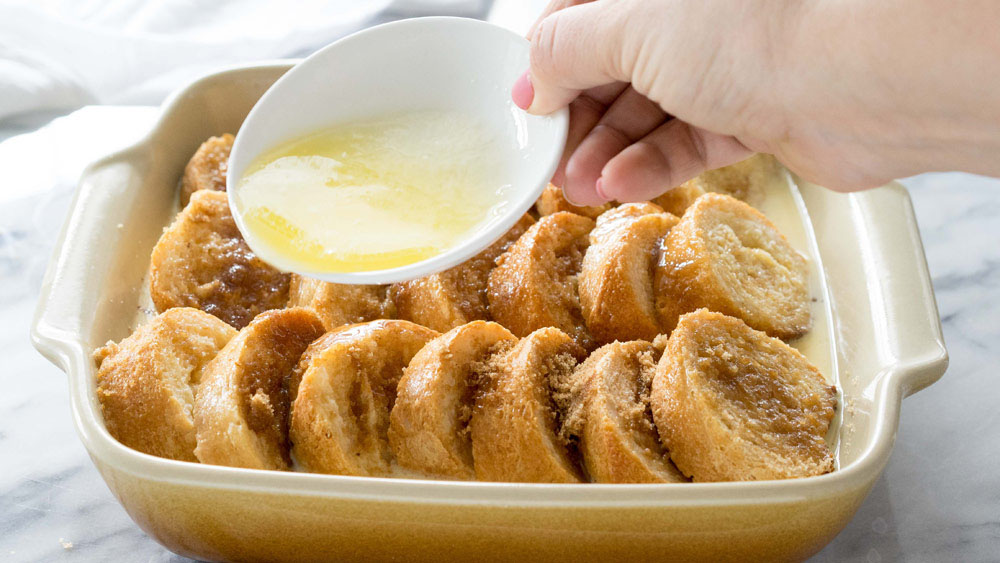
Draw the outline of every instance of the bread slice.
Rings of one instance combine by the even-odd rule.
[[[226,191],[227,183],[228,162],[234,139],[233,135],[228,133],[217,137],[213,136],[202,143],[186,165],[181,182],[180,200],[181,206],[186,206],[194,192],[201,190]]]
[[[453,329],[430,342],[412,358],[399,383],[397,398],[390,417],[389,441],[398,462],[402,467],[436,477],[466,480],[475,479],[471,440],[468,426],[472,415],[477,384],[475,370],[496,353],[512,346],[517,340],[508,330],[494,322],[475,321]]]
[[[192,308],[174,308],[160,314],[118,343],[110,343],[94,352],[98,367],[96,390],[106,427],[113,437],[126,446],[151,455],[183,461],[195,461],[196,436],[194,415],[195,389],[201,380],[203,369],[236,334],[236,330],[216,317]]]
[[[702,307],[742,319],[752,327],[783,339],[797,338],[807,332],[811,323],[809,305],[807,262],[765,216],[745,203],[726,195],[710,193],[700,197],[663,240],[661,256],[653,278],[662,329],[667,332],[675,326],[680,315]]]
[[[772,155],[760,153],[732,165],[705,172],[692,181],[707,193],[719,193],[731,196],[747,203],[752,206],[760,205],[766,194],[767,185],[779,174],[781,169],[779,164]]]
[[[572,377],[573,401],[568,424],[579,437],[579,449],[590,478],[597,483],[673,483],[686,481],[661,447],[650,409],[649,388],[660,352],[649,342],[639,340],[628,342],[614,342],[598,349],[576,368]]]
[[[291,273],[288,306],[293,307],[298,306],[311,308],[319,317],[328,331],[345,325],[354,324],[385,318],[392,318],[392,306],[387,294],[388,286],[382,285],[356,285],[332,283]]]
[[[489,276],[496,264],[496,259],[508,249],[535,221],[529,215],[525,215],[503,236],[477,255],[456,267],[419,279],[393,284],[390,291],[397,317],[443,332],[472,321],[490,319],[486,291]]]
[[[579,295],[583,316],[590,333],[598,343],[604,344],[617,340],[624,341],[641,339],[652,340],[660,331],[653,290],[653,271],[658,259],[661,240],[679,220],[651,203],[622,205],[598,217],[596,227],[590,234],[590,244],[583,259],[579,279]]]
[[[239,332],[205,368],[197,392],[194,412],[197,431],[195,454],[201,463],[257,469],[285,470],[290,468],[288,433],[288,419],[290,404],[288,393],[288,380],[307,347],[325,332],[321,320],[310,310],[302,307],[263,312]]]
[[[470,424],[474,466],[477,479],[487,481],[569,483],[583,480],[569,437],[561,428],[570,403],[570,377],[575,366],[586,352],[567,335],[554,327],[538,329],[521,340],[507,352],[493,355],[479,371],[481,382]]]
[[[780,340],[749,327],[741,320],[705,310],[684,314],[670,337],[653,379],[651,398],[653,416],[663,442],[678,469],[696,481],[727,481],[780,479],[818,475],[834,470],[834,459],[825,441],[836,407],[836,391],[803,355]]]
[[[535,211],[540,216],[550,215],[562,211],[566,211],[594,219],[614,206],[610,203],[606,203],[598,206],[578,206],[570,203],[565,197],[561,188],[553,184],[549,183],[543,191],[541,195],[535,204]]]
[[[388,440],[390,413],[396,400],[398,382],[411,359],[426,343],[439,335],[435,331],[404,320],[379,320],[367,323],[349,326],[327,334],[312,344],[303,356],[298,369],[296,394],[292,407],[290,430],[293,456],[304,470],[321,473],[364,476],[387,476],[395,474],[396,470]]]
[[[594,220],[567,212],[559,212],[541,218],[498,259],[498,265],[489,276],[488,293],[490,311],[494,319],[519,336],[525,336],[542,327],[556,327],[567,333],[580,345],[588,349],[593,348],[594,340],[586,328],[579,301],[577,280],[584,254],[589,243],[588,235],[594,226]]]
[[[667,212],[679,217],[702,195],[706,193],[697,178],[688,181],[678,186],[674,187],[653,199],[652,202],[660,206]]]
[[[283,308],[288,300],[289,275],[279,271],[264,262],[249,249],[231,216],[226,193],[208,190],[194,192],[189,204],[181,211],[160,238],[152,252],[150,268],[150,295],[159,313],[174,307],[193,307],[214,315],[238,329],[244,327],[258,314],[267,310]]]

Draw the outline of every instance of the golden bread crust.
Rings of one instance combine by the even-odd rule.
[[[754,206],[759,205],[764,199],[767,185],[779,172],[780,166],[773,156],[768,154],[758,153],[736,164],[705,172],[692,181],[705,192],[713,192],[732,196]]]
[[[577,206],[570,203],[563,194],[562,188],[549,183],[543,191],[541,195],[535,204],[535,210],[539,216],[544,216],[553,214],[562,211],[569,212],[595,219],[601,214],[613,207],[612,203],[606,203],[599,206]]]
[[[691,206],[697,198],[706,193],[700,184],[697,177],[671,189],[651,200],[666,211],[679,217],[683,215],[687,208]]]
[[[388,286],[380,285],[355,285],[331,283],[292,273],[290,279],[288,307],[298,306],[311,308],[322,321],[327,330],[332,330],[341,326],[392,317],[392,306],[387,294]]]
[[[531,333],[506,352],[493,355],[480,370],[481,382],[470,424],[474,466],[477,479],[487,481],[526,482],[579,482],[583,480],[581,472],[573,457],[568,437],[562,430],[562,420],[569,408],[570,380],[573,369],[586,352],[558,328],[546,327]]]
[[[486,292],[489,275],[496,265],[496,259],[508,249],[536,221],[528,215],[524,215],[499,239],[477,255],[456,267],[419,279],[393,284],[390,291],[397,317],[443,332],[475,320],[490,320]]]
[[[234,136],[228,133],[218,137],[214,136],[202,143],[186,165],[181,182],[180,201],[182,207],[187,205],[193,193],[200,190],[226,191],[226,181],[228,169],[228,161],[234,140]]]
[[[588,218],[567,212],[559,212],[541,218],[498,259],[498,264],[489,277],[487,296],[493,318],[516,335],[523,337],[542,327],[556,327],[571,335],[578,344],[589,350],[595,344],[585,325],[578,295],[577,278],[595,221]]]
[[[426,343],[439,335],[436,331],[402,320],[380,320],[362,324],[348,326],[327,334],[312,344],[300,361],[297,391],[292,408],[290,430],[293,456],[304,470],[321,473],[364,476],[389,476],[397,473],[387,436],[398,383],[404,369],[413,357]]]
[[[744,160],[732,165],[708,171],[656,197],[652,201],[674,215],[681,216],[687,208],[691,206],[697,198],[706,193],[720,193],[734,197],[757,207],[764,199],[767,185],[775,178],[781,168],[773,156],[766,154],[756,154]]]
[[[201,463],[257,469],[288,470],[290,466],[288,435],[288,418],[290,403],[287,387],[288,381],[306,347],[325,332],[321,320],[310,310],[303,307],[263,312],[240,331],[204,369],[196,397],[194,413],[197,431],[196,456]]]
[[[597,342],[602,344],[618,340],[651,340],[661,332],[653,291],[653,271],[657,262],[661,240],[678,221],[675,216],[662,212],[655,204],[625,204],[607,212],[598,218],[596,227],[590,234],[590,244],[583,260],[579,277],[579,297],[582,311],[588,330]]]
[[[654,419],[664,444],[677,467],[696,481],[723,481],[780,479],[818,475],[834,470],[834,459],[825,441],[836,408],[836,391],[804,356],[783,342],[751,328],[741,320],[702,309],[683,316],[668,341],[667,348],[657,367],[652,384],[651,402]]]
[[[767,218],[757,210],[733,197],[711,193],[700,197],[664,238],[658,264],[654,274],[657,307],[663,332],[669,332],[683,313],[705,308],[743,319],[752,327],[784,339],[796,338],[808,331],[811,323],[809,306],[807,262]]]
[[[283,308],[288,300],[289,275],[280,272],[264,262],[251,251],[237,228],[229,209],[227,196],[220,192],[204,190],[193,193],[190,202],[163,233],[152,252],[150,268],[150,295],[159,312],[175,307],[194,307],[214,315],[237,328],[245,327],[257,314],[267,310]]]
[[[193,412],[196,387],[206,365],[236,333],[232,327],[213,316],[193,308],[174,308],[160,314],[118,343],[110,343],[94,353],[99,367],[96,379],[98,397],[106,427],[113,437],[126,446],[151,455],[185,461],[195,461],[196,433]]]
[[[595,219],[595,229],[601,227],[602,225],[607,226],[622,219],[635,218],[645,215],[657,213],[663,213],[664,209],[652,202],[635,202],[633,203],[626,203],[610,209]]]
[[[644,341],[613,342],[598,349],[576,368],[573,375],[573,403],[571,408],[570,423],[579,437],[579,449],[591,481],[602,483],[670,483],[686,481],[661,447],[650,409],[649,388],[660,352],[651,343]]]
[[[490,355],[517,342],[516,337],[498,323],[474,321],[453,329],[430,342],[412,358],[399,383],[397,398],[390,417],[389,441],[398,463],[405,468],[436,477],[466,480],[475,479],[471,440],[468,427],[472,413],[476,386],[475,368],[487,361]]]

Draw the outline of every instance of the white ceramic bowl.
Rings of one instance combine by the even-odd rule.
[[[566,138],[569,117],[565,109],[548,116],[532,116],[516,107],[511,99],[511,86],[529,64],[529,43],[522,37],[506,29],[478,20],[450,17],[429,17],[403,20],[367,29],[328,45],[292,68],[263,95],[239,129],[231,154],[227,183],[230,203],[237,224],[252,250],[266,261],[282,269],[337,283],[380,284],[418,278],[458,265],[490,245],[504,233],[533,205],[556,169]],[[351,273],[337,273],[307,270],[282,256],[245,227],[240,212],[238,185],[246,169],[257,156],[279,144],[336,124],[423,110],[451,110],[475,116],[485,128],[513,150],[503,152],[510,157],[503,167],[511,176],[510,201],[501,214],[453,248],[428,259],[398,268]]]
[[[237,68],[205,77],[173,96],[147,138],[92,165],[84,174],[43,283],[32,331],[34,346],[67,373],[73,419],[83,442],[110,489],[141,528],[176,553],[204,560],[303,561],[332,560],[505,561],[781,561],[805,559],[828,543],[850,520],[888,461],[898,426],[902,399],[936,381],[948,365],[939,320],[914,215],[906,191],[897,184],[863,193],[841,194],[795,179],[821,259],[831,307],[838,382],[843,394],[841,437],[837,453],[840,469],[827,475],[793,480],[672,485],[530,484],[387,479],[251,470],[174,461],[140,453],[117,442],[105,428],[95,390],[94,347],[128,336],[135,326],[152,248],[177,211],[177,182],[189,157],[206,137],[238,128],[256,99],[292,65],[283,62]]]

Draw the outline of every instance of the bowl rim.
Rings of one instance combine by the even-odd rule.
[[[920,287],[933,309],[926,352],[909,358],[898,358],[874,376],[872,434],[867,447],[846,467],[824,475],[797,479],[745,482],[662,484],[557,484],[470,482],[330,475],[233,468],[169,460],[135,451],[117,442],[105,428],[91,394],[87,368],[93,369],[92,351],[83,332],[63,329],[49,322],[51,298],[62,288],[70,287],[83,272],[62,272],[64,259],[71,250],[67,234],[80,226],[82,188],[78,189],[58,239],[44,279],[31,330],[31,341],[40,353],[68,374],[71,409],[75,428],[94,461],[147,480],[202,487],[318,497],[440,504],[541,507],[670,506],[721,505],[799,502],[820,497],[832,497],[873,483],[887,463],[898,427],[901,401],[905,396],[941,378],[949,362],[924,256],[907,191],[895,182],[887,191],[895,201],[904,203],[913,231],[906,234],[919,252],[914,266]],[[89,165],[81,175],[81,188],[96,171],[149,147],[184,96],[206,83],[249,71],[289,69],[295,60],[273,60],[232,66],[202,77],[169,96],[151,130],[137,142]],[[876,208],[872,198],[857,194],[857,205]]]
[[[532,119],[544,119],[552,124],[553,142],[540,148],[546,152],[541,162],[548,162],[541,167],[542,177],[537,186],[519,192],[509,199],[503,215],[485,228],[475,229],[452,247],[423,260],[397,267],[353,272],[331,272],[311,269],[285,257],[261,240],[246,224],[237,202],[237,190],[233,186],[234,166],[227,170],[227,196],[236,225],[253,251],[281,269],[336,283],[363,284],[383,284],[407,281],[449,269],[467,260],[500,238],[528,211],[541,194],[558,166],[568,133],[569,112],[565,107],[547,116],[528,116]],[[528,53],[529,43],[524,37],[506,28],[479,19],[451,16],[424,16],[393,21],[370,27],[348,35],[329,44],[298,62],[268,88],[251,109],[243,123],[253,123],[271,98],[275,97],[284,83],[292,80],[295,69],[317,64],[320,59],[329,58],[329,53],[375,36],[410,28],[422,31],[425,35],[446,33],[457,26],[473,28],[481,34],[492,34],[506,39],[510,46],[516,46]],[[242,126],[236,135],[232,150],[231,161],[238,157],[246,161],[241,169],[235,166],[235,171],[243,173],[260,153],[244,158],[241,151],[246,138],[239,135],[244,131]],[[533,146],[532,152],[539,149]]]

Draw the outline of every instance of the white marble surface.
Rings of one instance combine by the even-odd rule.
[[[1000,419],[1000,384],[995,373],[1000,357],[1000,244],[1000,181],[951,173],[920,176],[906,181],[912,193],[934,281],[952,364],[942,381],[904,401],[899,437],[889,467],[849,526],[814,561],[997,561],[1000,544]],[[28,330],[45,264],[72,194],[73,178],[81,163],[143,133],[156,111],[149,108],[109,108],[84,111],[55,123],[41,133],[0,143],[0,168],[17,180],[0,186],[0,350],[4,351],[0,391],[0,561],[182,561],[143,534],[130,520],[103,483],[78,440],[71,422],[64,375],[30,347]],[[25,154],[38,154],[43,147],[53,165],[31,161]],[[75,136],[86,135],[91,139],[84,151]],[[107,123],[101,135],[93,136],[95,122]]]

